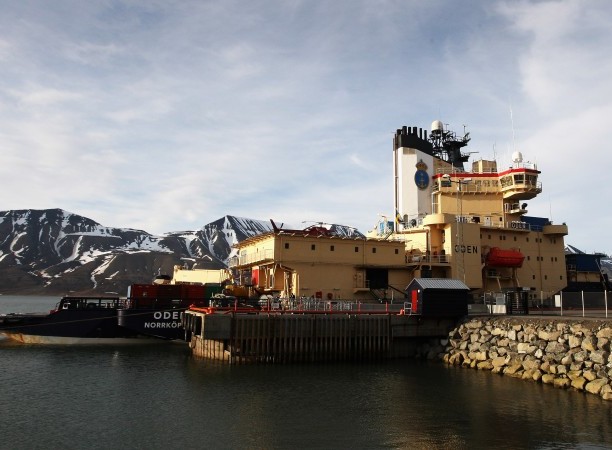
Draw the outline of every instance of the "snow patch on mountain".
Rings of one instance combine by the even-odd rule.
[[[130,283],[151,282],[151,276],[161,270],[171,273],[173,265],[182,264],[188,259],[201,268],[219,269],[227,266],[230,258],[236,255],[235,245],[252,236],[273,231],[272,222],[227,215],[205,225],[197,230],[168,233],[158,236],[137,229],[105,227],[90,219],[59,209],[42,210],[20,210],[0,211],[0,268],[6,275],[0,278],[0,288],[6,292],[19,290],[19,283],[24,283],[31,289],[47,286],[56,290],[93,289],[123,292]],[[331,224],[328,229],[335,235],[350,237],[363,237],[354,228]]]
[[[93,284],[94,290],[98,286],[98,282],[96,276],[104,277],[104,273],[116,257],[113,255],[108,255],[104,257],[104,262],[91,272],[91,280]]]

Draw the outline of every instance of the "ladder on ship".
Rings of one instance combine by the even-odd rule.
[[[600,279],[603,286],[604,291],[606,291],[610,290],[610,285],[607,273],[604,271],[599,260],[595,260],[600,274]]]

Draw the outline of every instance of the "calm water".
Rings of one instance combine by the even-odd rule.
[[[524,448],[612,448],[612,404],[595,397],[466,369],[450,368],[441,364],[411,361],[374,364],[334,364],[270,366],[221,366],[193,359],[183,344],[135,346],[61,347],[14,345],[4,341],[0,345],[0,449],[155,449],[159,448],[210,449],[285,449],[450,448],[454,449],[495,448],[517,449]],[[57,298],[21,298],[0,296],[0,312],[49,310]]]

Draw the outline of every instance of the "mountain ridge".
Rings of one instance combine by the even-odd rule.
[[[95,294],[111,293],[125,295],[130,284],[137,283],[150,283],[158,273],[172,274],[175,265],[196,264],[198,268],[218,269],[227,267],[230,258],[236,254],[235,244],[255,235],[273,231],[273,222],[228,215],[224,216],[203,226],[197,230],[175,231],[156,236],[141,229],[106,227],[89,218],[57,208],[43,210],[29,209],[0,211],[0,293],[31,295],[62,295],[70,293]],[[344,237],[365,237],[353,227],[339,225],[328,225],[329,233]],[[601,261],[601,267],[612,279],[612,258],[604,257]],[[584,253],[568,243],[565,253]]]
[[[61,295],[69,293],[112,293],[125,294],[129,285],[133,283],[150,283],[157,273],[172,274],[174,265],[183,265],[188,261],[196,263],[199,268],[219,269],[227,266],[229,259],[236,254],[233,245],[251,236],[272,231],[272,222],[227,215],[205,225],[198,230],[190,230],[154,235],[140,229],[106,227],[89,218],[57,208],[43,210],[29,209],[0,211],[0,293],[32,295]],[[350,227],[333,225],[334,233],[364,237],[361,233]]]

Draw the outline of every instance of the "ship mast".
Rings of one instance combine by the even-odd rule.
[[[449,162],[454,167],[463,171],[463,163],[467,162],[470,154],[461,152],[461,149],[467,145],[471,139],[469,133],[465,133],[462,137],[458,136],[455,132],[445,129],[441,121],[437,120],[432,123],[432,128],[429,140],[432,144],[433,148],[433,154],[440,159]]]

